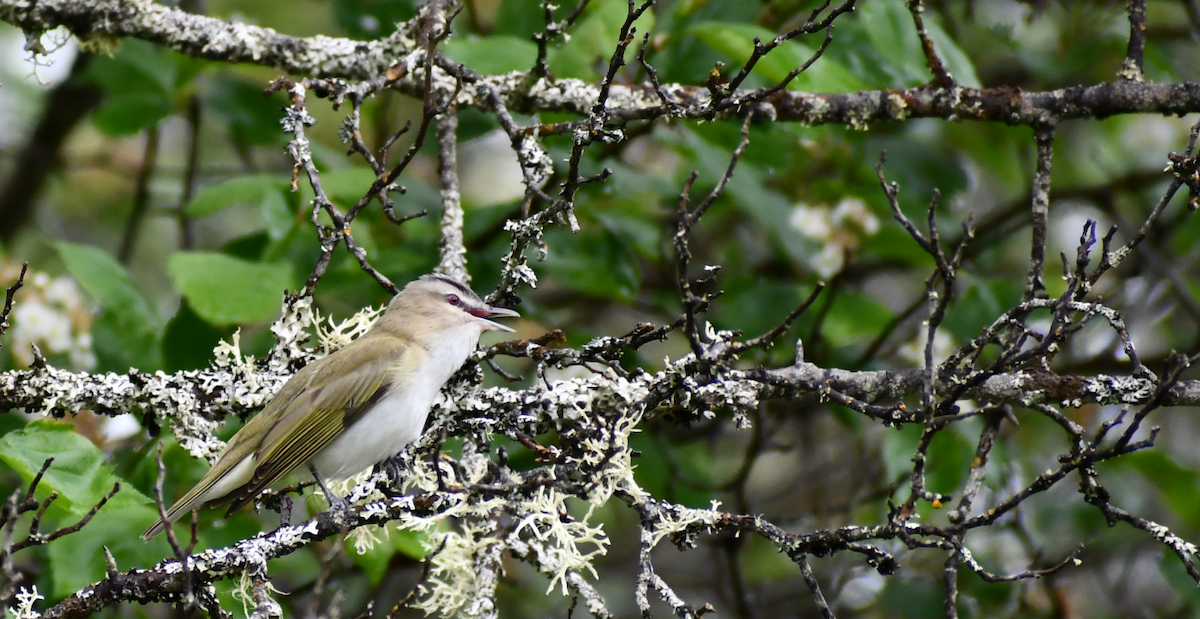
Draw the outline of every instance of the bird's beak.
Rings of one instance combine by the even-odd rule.
[[[483,330],[491,330],[507,332],[514,332],[513,328],[491,320],[489,318],[502,317],[520,317],[519,313],[511,309],[496,307],[486,307],[483,309],[470,311],[470,313],[478,318],[483,325]]]

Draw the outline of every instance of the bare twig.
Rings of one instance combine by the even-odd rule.
[[[1126,56],[1122,63],[1122,67],[1118,74],[1123,80],[1134,82],[1142,82],[1144,78],[1143,70],[1147,23],[1146,22],[1146,0],[1129,0],[1127,8],[1130,29]]]
[[[8,319],[13,306],[14,298],[16,293],[22,286],[24,282],[24,278],[28,268],[28,262],[23,262],[20,271],[15,282],[6,289],[5,298],[3,306],[0,310],[0,336],[11,326]]]
[[[161,520],[168,523],[165,527],[166,536],[184,575],[183,588],[183,598],[185,610],[195,605],[195,599],[191,571],[189,567],[189,553],[195,543],[194,514],[193,518],[193,533],[191,545],[186,552],[180,545],[167,514],[167,508],[163,495],[163,485],[166,475],[166,468],[162,457],[165,443],[159,442],[155,455],[158,472],[154,488],[155,501]]]
[[[117,255],[119,260],[126,265],[131,260],[141,226],[149,208],[149,197],[150,183],[156,165],[159,137],[158,125],[147,130],[145,147],[142,162],[138,169],[135,185],[132,210],[127,220],[122,239]]]
[[[937,52],[924,24],[924,14],[925,8],[923,0],[908,0],[907,5],[912,15],[917,34],[920,41],[927,65],[933,75],[932,85],[941,88],[950,88],[956,86],[956,81],[946,67],[944,62]]]

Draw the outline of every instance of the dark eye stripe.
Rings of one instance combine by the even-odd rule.
[[[443,282],[459,290],[463,297],[467,297],[474,296],[474,292],[462,283],[443,275],[438,274],[426,276]]]

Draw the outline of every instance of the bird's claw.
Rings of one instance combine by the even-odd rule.
[[[399,496],[402,492],[403,469],[399,456],[394,456],[377,464],[377,469],[382,471],[386,474],[387,482],[381,490],[385,496],[390,497]]]
[[[331,508],[339,512],[348,510],[350,506],[349,502],[344,498],[332,492],[328,487],[323,479],[313,466],[309,465],[309,470],[320,488]]]
[[[343,497],[334,494],[332,497],[326,497],[330,504],[331,509],[338,511],[347,511],[350,507],[350,503]]]

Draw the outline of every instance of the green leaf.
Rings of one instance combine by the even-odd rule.
[[[627,4],[619,2],[592,2],[570,33],[570,38],[548,54],[548,66],[555,76],[572,78],[589,79],[597,77],[597,66],[606,66],[620,37],[620,30],[627,15]],[[645,11],[635,23],[638,33],[653,32],[655,23],[654,11]],[[640,42],[640,33],[639,42],[628,47],[625,52],[624,60],[628,63],[633,60]]]
[[[205,100],[210,108],[225,120],[231,133],[236,140],[252,145],[267,145],[282,144],[286,139],[286,134],[280,131],[280,99],[263,96],[263,86],[227,73],[214,75],[210,73],[205,83]]]
[[[204,321],[191,307],[186,298],[181,301],[177,314],[167,323],[162,343],[162,353],[164,369],[169,372],[204,368],[213,357],[213,350],[221,339],[229,337],[233,331],[230,327],[218,328]]]
[[[378,584],[388,572],[388,566],[391,562],[391,556],[397,553],[386,540],[378,540],[374,546],[361,553],[354,546],[354,540],[347,539],[343,542],[347,556],[355,562],[372,584]],[[371,527],[371,533],[377,537],[381,535],[378,527]]]
[[[925,21],[930,39],[934,44],[936,52],[943,61],[946,68],[960,86],[974,88],[981,88],[982,86],[973,64],[967,55],[940,26],[933,22],[927,17]]]
[[[374,39],[388,35],[395,31],[397,23],[409,20],[416,14],[417,0],[333,0],[330,4],[338,24],[354,37],[361,39]]]
[[[671,449],[645,434],[638,434],[630,437],[630,448],[641,454],[635,461],[636,466],[634,470],[636,482],[656,497],[660,497],[692,507],[701,507],[709,505],[712,498],[712,492],[682,482],[672,467],[674,459],[678,454],[674,449],[668,454],[664,449]]]
[[[1162,452],[1148,450],[1134,453],[1121,459],[1121,464],[1130,466],[1140,472],[1145,484],[1155,487],[1159,492],[1159,500],[1167,506],[1175,517],[1193,528],[1200,522],[1200,508],[1191,493],[1185,490],[1197,487],[1197,470],[1183,466]]]
[[[742,564],[744,577],[748,583],[756,585],[781,581],[795,578],[798,571],[796,565],[786,554],[781,552],[769,542],[758,537],[747,538],[744,550],[738,560]]]
[[[627,247],[633,250],[644,259],[653,260],[659,257],[662,245],[663,230],[661,226],[647,225],[646,218],[613,211],[596,213],[597,219]]]
[[[105,104],[93,115],[93,121],[102,132],[112,136],[124,136],[134,134],[154,126],[171,114],[174,106],[169,99],[150,93],[131,92],[131,93],[107,98]]]
[[[25,483],[29,483],[41,468],[47,458],[53,457],[54,461],[38,484],[37,495],[44,497],[53,491],[60,495],[54,504],[77,516],[85,514],[112,490],[114,484],[120,481],[106,463],[105,456],[94,444],[75,432],[73,425],[49,420],[35,420],[20,430],[9,433],[0,438],[0,460],[20,475]],[[110,501],[108,505],[122,508],[141,504],[148,505],[151,501],[127,483],[122,483],[120,492]]]
[[[956,424],[952,427],[937,433],[930,444],[927,454],[927,474],[926,483],[929,490],[933,492],[955,495],[969,470],[975,451],[975,445],[970,437],[973,433],[976,438],[983,429],[979,419],[972,419],[963,424]]]
[[[252,174],[228,179],[206,187],[196,193],[185,209],[187,214],[192,217],[200,217],[212,214],[238,204],[258,204],[270,193],[283,193],[288,185],[288,179],[277,174]]]
[[[868,295],[857,293],[843,293],[835,298],[823,324],[821,332],[831,346],[836,348],[871,341],[893,317],[893,313],[889,308]]]
[[[138,319],[133,314],[117,309],[105,308],[96,318],[92,325],[93,350],[98,362],[97,370],[123,373],[131,368],[146,370],[153,370],[161,368],[161,331],[151,330],[145,322]]]
[[[919,85],[928,82],[932,77],[926,65],[920,42],[914,30],[911,15],[902,2],[869,2],[855,9],[859,14],[856,22],[865,29],[871,50],[878,62],[878,68],[884,71],[895,87]]]
[[[1184,614],[1195,616],[1200,608],[1200,590],[1193,579],[1189,576],[1185,568],[1168,546],[1163,546],[1161,550],[1163,555],[1157,562],[1158,572],[1165,581],[1180,597],[1187,608],[1191,608],[1193,610]]]
[[[695,36],[686,34],[687,28],[692,24],[704,22],[735,23],[754,23],[763,17],[762,4],[753,2],[713,2],[709,0],[685,0],[664,5],[656,10],[660,25],[660,31],[654,35],[658,50],[653,55],[651,59],[663,83],[674,82],[698,83],[710,72],[716,62],[724,60],[721,54]]]
[[[355,547],[353,539],[348,537],[345,541],[345,551],[363,571],[373,585],[378,585],[386,573],[394,555],[398,552],[416,560],[422,560],[426,553],[423,541],[429,539],[426,534],[408,530],[398,530],[389,526],[386,532],[378,527],[371,527],[370,532],[377,540],[373,546],[360,554]]]
[[[915,578],[905,579],[898,577],[887,579],[884,589],[877,598],[877,607],[887,609],[887,616],[899,619],[923,619],[935,616],[943,609],[942,592],[935,580],[927,578]]]
[[[328,198],[336,204],[347,209],[356,203],[365,195],[376,179],[374,172],[369,168],[359,166],[329,171],[321,173],[321,184]]]
[[[393,544],[397,551],[415,560],[424,560],[429,553],[427,542],[429,541],[429,535],[423,532],[404,529],[391,532]]]
[[[167,270],[176,287],[185,297],[198,316],[213,325],[243,324],[264,321],[279,312],[282,292],[293,282],[291,265],[279,263],[256,263],[242,260],[222,254],[206,252],[179,252],[169,257]]]
[[[731,276],[721,278],[722,287],[725,291],[713,314],[714,323],[721,328],[742,330],[748,337],[757,336],[770,330],[780,323],[790,309],[796,307],[811,290],[813,286],[790,281],[771,280],[759,277],[743,277]]]
[[[132,38],[122,39],[120,51],[110,59],[132,68],[151,82],[163,93],[168,95],[178,86],[179,66],[171,52],[162,46]],[[119,87],[126,85],[117,81],[108,83]],[[107,79],[113,78],[109,73]],[[113,67],[103,67],[109,70]]]
[[[636,296],[640,283],[640,268],[636,258],[629,246],[621,242],[612,234],[606,231],[574,235],[558,230],[547,234],[547,243],[551,248],[550,253],[544,264],[546,272],[562,285],[588,295],[605,299],[631,300]]]
[[[87,292],[99,301],[102,307],[131,314],[151,324],[157,330],[161,325],[162,321],[157,312],[136,286],[122,265],[106,252],[94,247],[62,241],[55,243],[55,247],[70,273]]]
[[[282,240],[299,227],[303,219],[289,201],[289,198],[294,196],[298,198],[297,194],[273,192],[268,192],[258,204],[258,213],[269,239],[273,242]]]
[[[921,435],[922,431],[921,427],[915,424],[908,424],[894,430],[890,430],[882,434],[881,460],[884,466],[884,480],[889,482],[898,480],[910,474],[912,469],[912,458]],[[902,485],[900,489],[906,494],[909,487]]]
[[[736,67],[744,64],[752,54],[756,36],[764,43],[774,38],[776,34],[757,25],[746,23],[704,22],[692,26],[687,30],[715,49],[730,57]],[[838,63],[826,57],[819,59],[790,83],[787,89],[814,92],[848,92],[864,88],[863,82]],[[785,42],[757,61],[752,73],[758,74],[771,83],[779,83],[793,70],[800,67],[814,55],[815,49],[793,40]]]
[[[849,38],[854,42],[855,54],[870,73],[877,73],[893,87],[912,86],[928,83],[933,77],[913,25],[912,15],[902,2],[869,2],[855,8],[859,18],[849,24],[848,28],[854,31]],[[981,84],[972,62],[965,52],[939,25],[931,12],[926,12],[924,23],[938,55],[959,85],[979,88]],[[860,28],[866,37],[858,35]]]
[[[860,250],[860,257],[863,261],[874,260],[884,260],[894,265],[932,267],[933,263],[931,258],[912,238],[908,233],[898,226],[887,225],[881,228],[878,233],[865,239]]]
[[[993,280],[983,279],[973,272],[963,269],[959,279],[959,298],[948,311],[941,328],[953,336],[953,344],[958,345],[975,337],[1005,310],[1019,302],[1023,290],[1021,286],[1000,278]]]
[[[321,186],[328,199],[345,212],[363,197],[376,179],[372,170],[362,166],[347,166],[328,169],[322,163]],[[297,203],[311,205],[315,195],[310,185],[306,182],[300,185]],[[342,162],[345,158],[343,153],[336,153],[336,161]],[[440,205],[440,193],[435,204]],[[407,195],[403,203],[410,203]],[[289,192],[284,197],[297,195]]]
[[[256,263],[264,262],[263,257],[265,251],[270,243],[270,237],[267,231],[259,231],[233,239],[220,248],[220,253],[243,260]]]
[[[493,29],[494,34],[507,35],[527,39],[535,32],[541,31],[545,26],[544,14],[539,2],[528,0],[510,0],[500,3]],[[555,19],[561,19],[572,7],[567,7],[561,15],[556,15]]]
[[[10,414],[0,415],[0,436],[22,429],[27,425],[26,420],[23,416]]]
[[[452,38],[443,44],[443,50],[450,59],[467,66],[484,75],[495,75],[518,71],[528,71],[534,64],[537,54],[537,46],[531,40],[508,36],[490,36],[485,38]]]
[[[127,135],[152,127],[174,111],[173,95],[179,67],[169,52],[160,47],[132,39],[125,39],[118,53],[111,57],[99,56],[92,61],[87,70],[88,77],[106,92],[105,101],[94,116],[94,122],[101,131],[114,136]]]
[[[775,238],[796,264],[806,265],[810,257],[819,249],[815,243],[804,238],[790,222],[793,205],[786,197],[771,188],[764,173],[755,167],[742,165],[738,167],[726,188],[735,205],[758,224],[763,231]],[[701,173],[700,177],[708,183],[714,183],[725,174],[728,167],[728,151],[723,145],[711,143],[695,131],[683,134],[682,146],[687,156],[694,158]]]
[[[503,203],[484,206],[478,206],[470,209],[468,216],[464,218],[464,235],[467,246],[471,246],[481,238],[489,235],[496,229],[502,227],[504,222],[513,212],[512,204]]]
[[[53,579],[53,594],[57,597],[65,597],[105,577],[104,547],[108,547],[121,570],[133,567],[149,566],[172,553],[164,535],[148,543],[140,539],[139,534],[158,517],[157,508],[149,504],[117,506],[110,503],[104,506],[80,532],[59,539],[49,545],[50,572]],[[123,485],[120,494],[124,494],[126,486]],[[69,520],[63,524],[74,524]]]

